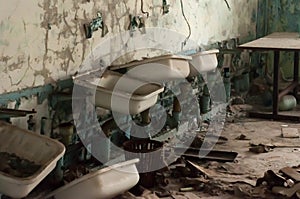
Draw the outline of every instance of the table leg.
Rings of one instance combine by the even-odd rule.
[[[273,116],[275,120],[278,115],[278,111],[279,97],[279,65],[280,55],[280,51],[274,51],[274,66],[273,83]]]
[[[294,60],[294,82],[297,82],[299,85],[299,51],[295,51]],[[294,95],[297,99],[298,92],[298,88],[297,86],[294,90]]]

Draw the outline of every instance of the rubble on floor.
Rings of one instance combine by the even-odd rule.
[[[131,199],[136,198],[144,199],[157,198],[170,199],[174,198],[195,199],[199,198],[210,199],[240,199],[249,198],[266,199],[297,198],[300,194],[299,190],[300,182],[300,167],[292,167],[300,164],[300,151],[299,138],[284,138],[282,135],[282,128],[289,128],[300,129],[300,124],[260,120],[236,117],[233,122],[225,124],[222,134],[222,138],[227,138],[219,140],[213,149],[217,151],[238,152],[237,157],[231,162],[226,162],[196,158],[192,158],[183,155],[165,171],[156,174],[156,186],[148,189],[141,193],[131,191],[117,198],[123,199],[127,198]],[[199,131],[196,140],[194,140],[192,148],[201,147],[205,136],[205,131]],[[254,153],[248,150],[251,147],[258,147],[263,148],[263,153]],[[264,174],[268,171],[266,176]]]
[[[279,172],[275,172],[271,170],[266,171],[263,177],[258,179],[257,181],[257,185],[255,186],[262,186],[266,187],[275,194],[290,198],[294,197],[295,198],[300,198],[300,172],[299,174],[300,167],[285,167],[281,169],[280,168]]]

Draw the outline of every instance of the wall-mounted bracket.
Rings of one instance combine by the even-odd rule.
[[[132,36],[134,31],[138,28],[139,29],[145,28],[145,21],[143,17],[141,16],[137,16],[129,15],[130,21],[130,23],[128,29],[130,32],[131,36]]]
[[[97,14],[97,18],[95,18],[88,24],[84,24],[84,28],[86,37],[87,39],[92,37],[93,32],[98,30],[99,28],[102,29],[102,37],[103,37],[108,33],[108,29],[106,25],[103,20],[101,12],[98,12]]]
[[[163,0],[162,6],[163,10],[163,14],[168,14],[169,12],[169,8],[170,6],[167,2],[167,0]]]
[[[133,31],[139,26],[138,21],[138,17],[134,16],[130,14],[129,16],[130,20],[130,24],[129,25],[128,30]]]

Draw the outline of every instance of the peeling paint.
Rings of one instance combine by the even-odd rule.
[[[10,85],[0,87],[0,93],[10,92],[29,87],[34,87],[64,79],[76,72],[86,57],[103,40],[111,36],[127,30],[129,22],[129,14],[144,16],[141,11],[141,0],[132,1],[126,0],[99,1],[95,0],[88,1],[84,0],[46,0],[30,1],[12,0],[8,2],[0,1],[0,65],[1,77],[5,78]],[[256,27],[255,20],[258,0],[245,1],[241,0],[228,0],[231,7],[231,12],[221,0],[193,0],[184,2],[184,11],[191,26],[192,30],[191,40],[196,41],[199,46],[236,37],[255,37]],[[179,0],[169,1],[170,7],[170,13],[162,15],[162,1],[144,0],[144,9],[150,13],[149,18],[145,18],[146,26],[172,29],[182,35],[188,35],[188,28],[182,14]],[[90,40],[85,39],[83,24],[88,22],[95,17],[98,11],[102,11],[104,20],[110,33],[104,38],[101,37],[101,31],[97,31]],[[158,55],[159,52],[151,51],[135,52],[125,55],[118,60],[122,63],[138,59],[142,56]],[[116,45],[127,46],[127,41],[115,41]],[[297,12],[300,7],[298,3],[291,12]],[[136,34],[141,34],[137,30]]]
[[[260,25],[259,32],[259,36],[263,36],[275,32],[300,32],[300,20],[296,20],[300,18],[300,0],[273,0],[267,4],[267,2],[261,0],[259,4],[260,6],[258,13],[261,18],[257,21]],[[287,79],[293,77],[293,53],[282,53],[280,64],[283,77]],[[273,68],[272,64],[273,62],[272,57],[269,56],[267,66],[269,69],[269,73],[272,73],[272,68]],[[266,26],[266,30],[262,30],[262,26]],[[299,74],[300,77],[300,71]]]

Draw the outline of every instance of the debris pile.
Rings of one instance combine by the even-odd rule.
[[[277,196],[281,196],[289,198],[300,198],[300,167],[286,167],[281,169],[280,169],[278,173],[273,172],[275,171],[270,170],[266,171],[263,177],[258,179],[257,182],[256,186],[258,187],[262,187],[263,186],[273,193],[279,195]]]

